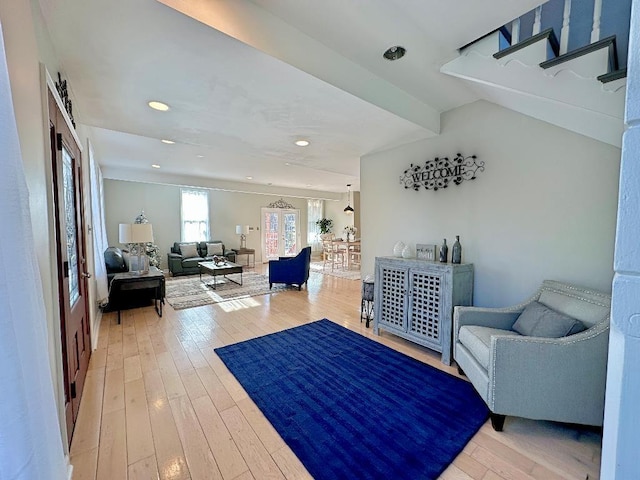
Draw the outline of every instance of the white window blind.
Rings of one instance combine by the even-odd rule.
[[[204,190],[181,189],[181,241],[188,242],[205,241],[209,239],[209,212],[208,191]]]

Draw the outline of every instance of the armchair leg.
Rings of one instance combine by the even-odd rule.
[[[496,414],[492,412],[490,412],[490,418],[492,426],[495,431],[499,432],[503,431],[503,428],[506,417],[505,415]]]
[[[301,291],[301,288],[302,284],[299,284],[298,286],[298,290]]]
[[[465,375],[464,371],[462,369],[458,364],[457,366],[457,370],[460,375]]]
[[[272,285],[274,284],[270,283],[269,286],[270,291],[272,289]]]

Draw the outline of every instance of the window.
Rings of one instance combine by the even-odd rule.
[[[181,189],[181,241],[188,242],[205,241],[209,239],[209,210],[208,191],[204,190]]]
[[[319,226],[315,223],[323,217],[323,208],[324,204],[323,200],[313,199],[308,199],[308,222],[307,243],[312,246],[312,251],[317,252],[322,251],[322,245],[320,239],[320,231]]]

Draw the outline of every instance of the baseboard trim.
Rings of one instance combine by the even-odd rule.
[[[97,307],[96,312],[94,319],[94,323],[93,321],[90,327],[91,331],[91,346],[92,346],[91,350],[93,351],[97,349],[100,330],[100,326],[103,314],[102,309]]]
[[[73,466],[70,462],[70,457],[69,455],[65,455],[65,459],[67,464],[68,474],[68,480],[72,480],[73,474]]]

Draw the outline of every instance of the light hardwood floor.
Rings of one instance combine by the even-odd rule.
[[[307,290],[283,292],[215,305],[177,311],[167,305],[162,318],[158,318],[152,306],[123,312],[121,325],[117,325],[115,312],[104,314],[100,330],[98,348],[92,355],[78,420],[71,447],[74,480],[205,479],[306,479],[309,474],[216,355],[214,348],[326,318],[456,376],[455,368],[442,365],[437,354],[386,333],[378,338],[359,321],[360,282],[312,273]],[[441,479],[510,480],[598,479],[601,436],[587,429],[507,417],[504,432],[495,433],[486,423],[443,475]]]

